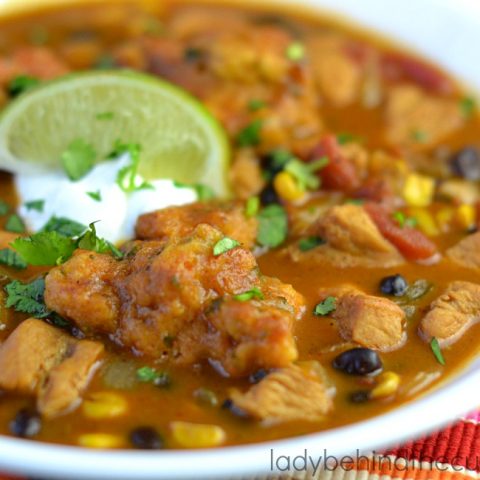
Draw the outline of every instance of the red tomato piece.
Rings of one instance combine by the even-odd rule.
[[[431,257],[437,253],[437,246],[421,232],[419,230],[407,226],[401,227],[394,221],[389,213],[383,206],[373,203],[365,204],[365,209],[372,219],[384,237],[394,245],[409,260],[425,260]]]

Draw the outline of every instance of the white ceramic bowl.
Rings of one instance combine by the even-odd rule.
[[[480,382],[480,358],[461,373],[433,392],[390,413],[362,422],[312,435],[250,446],[196,451],[173,451],[151,452],[129,451],[92,451],[69,447],[55,446],[4,437],[0,437],[0,469],[51,479],[101,479],[130,480],[137,479],[222,478],[271,474],[271,454],[276,459],[281,455],[294,456],[303,455],[305,448],[314,459],[325,454],[339,457],[357,452],[370,452],[416,436],[436,428],[480,405],[477,395]],[[295,5],[302,4],[343,14],[409,46],[443,65],[472,87],[480,88],[480,74],[478,46],[480,39],[480,1],[470,0],[296,0]],[[4,3],[25,2],[28,0],[3,0]],[[39,0],[33,0],[33,4],[43,3]],[[48,0],[60,4],[62,0]]]

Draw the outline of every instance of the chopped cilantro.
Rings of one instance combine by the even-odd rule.
[[[415,227],[417,223],[417,222],[416,218],[412,217],[407,217],[404,213],[400,211],[395,211],[392,216],[393,218],[401,228],[408,227]]]
[[[87,229],[86,226],[75,221],[64,217],[59,217],[53,216],[42,229],[41,231],[48,232],[56,232],[63,236],[70,237],[77,237],[84,233]]]
[[[476,101],[473,97],[468,96],[461,99],[459,105],[462,113],[465,118],[469,118],[473,115],[476,110],[477,106]]]
[[[76,247],[75,241],[70,238],[64,236],[55,231],[46,232],[42,231],[28,237],[20,237],[13,241],[11,245],[15,250],[27,264],[35,266],[53,266],[62,263],[71,257]]]
[[[4,201],[0,199],[0,216],[6,215],[10,210],[10,206]]]
[[[412,133],[412,139],[417,142],[419,143],[423,143],[427,141],[428,140],[428,136],[427,133],[421,130],[414,130]]]
[[[297,42],[293,42],[287,47],[286,54],[287,58],[292,61],[296,62],[301,60],[305,58],[306,51],[303,43],[296,41]]]
[[[251,218],[256,216],[259,210],[260,205],[260,201],[259,197],[254,196],[256,197],[251,197],[247,200],[245,208],[245,214],[247,218]]]
[[[447,365],[446,364],[438,339],[434,337],[431,341],[430,345],[433,353],[435,357],[439,364],[443,366]]]
[[[116,62],[113,56],[109,54],[105,54],[100,56],[97,60],[95,64],[95,68],[100,70],[107,69],[112,69],[116,67]]]
[[[25,313],[37,318],[44,318],[51,313],[47,308],[44,302],[45,281],[44,278],[39,278],[29,283],[25,284],[17,280],[15,280],[5,286],[5,290],[7,294],[6,305],[7,309],[13,307],[15,311]]]
[[[263,120],[257,119],[248,125],[242,130],[238,133],[237,142],[240,147],[258,146],[260,144],[261,140],[260,136],[263,125]]]
[[[39,85],[40,84],[40,80],[34,77],[23,75],[17,77],[10,81],[7,88],[8,92],[11,97],[16,97],[25,92]]]
[[[165,372],[159,372],[155,369],[147,366],[145,366],[138,369],[136,373],[137,378],[140,382],[147,383],[152,383],[157,386],[161,387],[165,387],[170,385],[171,381],[170,376]]]
[[[328,296],[328,297],[323,300],[323,301],[316,305],[314,310],[314,314],[318,316],[325,316],[335,311],[336,309],[336,303],[337,299],[336,298],[332,296]]]
[[[61,159],[63,167],[68,177],[73,181],[78,181],[90,172],[93,168],[96,157],[96,153],[93,146],[81,139],[77,139],[72,142],[62,154]]]
[[[263,300],[264,296],[260,289],[257,287],[253,287],[253,288],[247,291],[240,294],[234,295],[233,298],[238,301],[243,302],[256,298],[257,299]]]
[[[34,210],[40,213],[42,213],[44,209],[45,201],[46,200],[35,200],[31,201],[25,202],[25,206],[28,211]]]
[[[95,223],[91,223],[88,230],[86,231],[78,241],[78,248],[93,251],[97,253],[111,253],[115,258],[119,259],[123,258],[123,253],[110,242],[97,236],[96,232]]]
[[[340,145],[344,145],[353,142],[362,142],[363,138],[357,135],[349,133],[344,132],[342,133],[337,134],[337,140]]]
[[[114,112],[101,112],[103,113],[99,113],[96,115],[96,119],[102,121],[112,120],[113,119],[115,115]]]
[[[261,246],[273,248],[277,247],[283,243],[286,239],[288,231],[288,219],[285,209],[281,206],[276,204],[272,204],[261,210],[257,216],[259,222],[259,226],[257,236],[257,241]]]
[[[365,201],[364,199],[360,199],[352,198],[354,199],[349,199],[345,200],[346,205],[347,204],[358,205],[362,205],[366,202]]]
[[[22,219],[16,214],[12,214],[7,220],[7,221],[5,225],[5,230],[15,233],[24,233],[26,230],[25,225]]]
[[[248,104],[248,109],[253,112],[255,112],[264,108],[265,108],[266,104],[266,102],[262,100],[258,99],[252,99]]]
[[[192,186],[195,190],[197,194],[199,200],[202,201],[214,199],[216,197],[215,193],[212,188],[206,185],[200,184],[197,184]]]
[[[213,249],[213,252],[214,256],[218,256],[231,250],[239,246],[240,244],[239,242],[233,239],[228,237],[224,237],[224,238],[218,241],[215,245]]]
[[[96,190],[98,191],[86,192],[87,195],[95,201],[100,202],[102,201],[101,191],[100,190]]]
[[[304,252],[311,250],[321,245],[325,244],[325,239],[324,241],[321,237],[315,236],[309,236],[311,237],[302,238],[298,243],[299,249]]]
[[[326,166],[329,162],[327,157],[323,157],[310,163],[304,162],[293,157],[285,166],[285,170],[293,176],[302,190],[316,190],[320,185],[320,178],[314,173]]]
[[[0,249],[0,264],[17,269],[25,269],[27,266],[26,262],[14,251],[8,248]]]

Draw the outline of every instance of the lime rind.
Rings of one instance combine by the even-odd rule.
[[[185,91],[165,81],[144,74],[127,71],[97,71],[70,75],[45,84],[26,93],[14,101],[5,109],[0,118],[0,168],[14,173],[37,174],[44,170],[60,168],[61,155],[72,141],[80,138],[91,143],[97,154],[97,162],[104,160],[112,150],[116,141],[138,143],[143,148],[139,173],[147,180],[169,178],[187,184],[204,184],[209,186],[220,196],[228,195],[229,142],[223,129],[201,103]]]

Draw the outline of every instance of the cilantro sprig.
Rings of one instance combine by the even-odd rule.
[[[13,308],[18,312],[26,313],[36,318],[45,318],[52,313],[47,308],[44,301],[45,282],[44,278],[40,277],[29,283],[25,284],[17,280],[15,280],[5,286],[5,290],[7,294],[6,305],[7,308]]]
[[[288,220],[286,211],[281,205],[273,204],[262,209],[257,216],[259,224],[257,235],[257,243],[261,246],[273,248],[280,246],[287,239],[288,227]]]
[[[87,175],[93,168],[97,154],[93,146],[82,139],[77,139],[72,142],[62,154],[61,159],[64,170],[71,181],[78,181]]]
[[[332,296],[328,296],[321,302],[316,305],[314,310],[314,314],[317,316],[325,316],[335,311],[336,309],[336,304],[337,300],[336,298]]]

